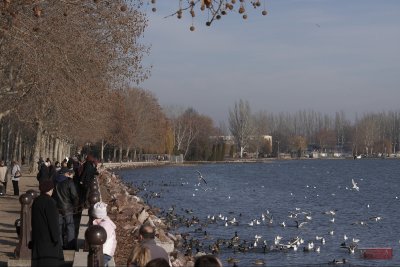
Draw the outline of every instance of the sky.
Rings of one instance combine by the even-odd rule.
[[[197,9],[197,14],[193,22],[196,29],[193,33],[189,29],[192,21],[186,12],[181,21],[175,17],[163,18],[177,10],[179,0],[158,0],[156,13],[151,12],[151,6],[146,6],[149,22],[141,43],[151,45],[151,53],[144,59],[144,64],[152,67],[151,77],[139,86],[154,93],[161,106],[171,106],[192,107],[200,113],[211,117],[216,124],[227,120],[230,109],[241,99],[249,102],[253,113],[263,111],[275,113],[284,112],[294,113],[300,110],[312,110],[326,114],[333,114],[338,111],[344,111],[348,117],[369,112],[398,111],[400,98],[400,0],[265,0],[268,16],[261,16],[262,9],[253,9],[247,1],[248,19],[244,21],[238,13],[229,14],[218,21],[214,21],[211,27],[206,27],[207,14]]]

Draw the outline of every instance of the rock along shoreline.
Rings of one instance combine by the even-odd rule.
[[[169,228],[165,220],[156,216],[161,212],[159,208],[148,206],[141,198],[137,196],[138,189],[127,185],[119,176],[115,174],[110,170],[103,167],[99,169],[99,174],[98,178],[100,186],[102,201],[108,204],[107,211],[109,216],[117,226],[116,232],[117,238],[117,246],[114,258],[116,266],[126,266],[127,260],[134,244],[138,242],[138,230],[141,224],[146,223],[153,225],[156,229],[156,242],[166,250],[170,255],[171,262],[173,267],[193,266],[193,257],[186,256],[177,249],[178,244],[181,243],[182,237],[178,234],[176,235],[169,233]],[[125,166],[128,168],[132,168],[150,166],[159,166],[162,164],[156,164],[150,165],[146,164],[145,166]],[[121,166],[114,166],[117,168],[121,168]]]

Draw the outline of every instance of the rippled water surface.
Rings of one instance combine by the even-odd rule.
[[[256,235],[262,235],[257,247],[265,240],[269,246],[273,245],[276,235],[282,236],[281,244],[297,236],[305,240],[297,251],[290,250],[286,251],[234,253],[232,249],[223,248],[219,256],[224,262],[224,266],[231,266],[226,260],[230,257],[240,259],[238,266],[252,266],[256,259],[264,259],[267,266],[314,266],[323,265],[335,259],[345,258],[352,266],[400,266],[400,231],[399,227],[400,189],[400,161],[396,160],[321,160],[275,161],[268,163],[245,163],[211,164],[184,166],[173,166],[119,171],[125,181],[140,185],[146,183],[146,191],[139,192],[142,196],[156,191],[161,197],[148,199],[150,204],[166,210],[174,204],[176,212],[187,217],[196,216],[203,222],[207,222],[207,216],[216,216],[217,224],[209,224],[203,228],[211,238],[205,239],[202,233],[194,232],[200,225],[171,230],[173,232],[189,232],[191,236],[203,242],[206,252],[208,244],[218,239],[231,239],[236,231],[241,239],[253,244]],[[393,247],[393,258],[389,260],[373,260],[363,259],[357,251],[352,254],[339,246],[344,240],[344,234],[348,237],[347,244],[354,238],[359,239],[358,247]],[[320,252],[304,252],[303,247],[312,240],[315,247],[320,247]],[[240,224],[224,226],[226,221],[219,219],[219,215],[230,220],[236,219]],[[261,218],[268,211],[274,222],[269,224]],[[202,182],[199,187],[197,170],[201,172],[207,183]],[[295,220],[308,222],[302,227],[297,229]],[[353,190],[352,179],[357,183],[360,191]],[[288,217],[290,212],[299,213],[296,219]],[[325,214],[326,211],[336,211],[334,216]],[[315,238],[324,236],[325,244]],[[255,220],[259,220],[260,224],[248,225]],[[305,213],[310,213],[311,219],[305,219]],[[184,210],[194,210],[190,215]],[[382,217],[377,222],[373,217]],[[286,227],[280,226],[285,221]]]

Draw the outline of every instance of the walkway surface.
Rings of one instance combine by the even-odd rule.
[[[21,205],[19,201],[19,197],[13,195],[13,191],[12,182],[8,180],[6,196],[0,196],[0,266],[7,266],[8,259],[14,257],[14,250],[18,244],[18,240],[14,224],[16,219],[20,218]],[[38,182],[36,179],[35,175],[27,174],[27,169],[22,166],[22,176],[19,183],[20,195],[31,189],[38,191]]]

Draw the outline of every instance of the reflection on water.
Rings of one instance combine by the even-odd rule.
[[[293,238],[298,237],[304,241],[295,252],[293,249],[263,253],[260,249],[245,253],[233,253],[236,249],[221,245],[220,257],[228,267],[227,259],[231,257],[239,259],[238,266],[252,266],[256,259],[263,259],[267,266],[312,266],[326,264],[336,259],[346,259],[353,266],[400,266],[399,246],[400,232],[397,227],[400,217],[398,213],[400,205],[399,160],[301,160],[299,161],[274,161],[270,163],[248,163],[212,164],[178,167],[149,168],[120,171],[120,175],[126,180],[138,185],[146,184],[146,191],[141,191],[141,195],[155,192],[161,196],[149,199],[150,204],[166,210],[175,205],[176,212],[189,218],[198,217],[201,223],[209,222],[208,226],[203,226],[200,231],[200,224],[173,230],[177,232],[189,232],[193,238],[200,240],[204,251],[218,239],[230,240],[237,232],[241,241],[246,240],[253,246],[255,241],[255,236],[261,236],[256,245],[261,248],[264,241],[270,249],[278,235],[283,238],[278,242],[285,245]],[[361,258],[359,251],[352,254],[340,246],[344,241],[348,246],[353,240],[357,241],[358,247],[393,247],[393,258],[389,260],[368,260]],[[311,242],[315,245],[311,252],[304,252],[303,249]],[[207,184],[199,180],[197,171],[200,171]],[[352,178],[359,188],[359,192],[353,188]],[[209,223],[213,215],[217,223]],[[300,228],[295,225],[305,222]],[[203,236],[207,230],[207,239]],[[315,251],[318,246],[321,252]],[[273,222],[268,222],[272,216]]]

